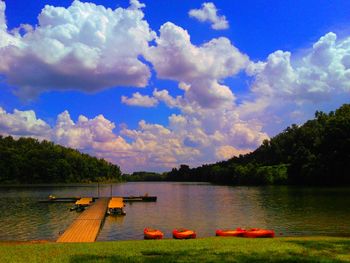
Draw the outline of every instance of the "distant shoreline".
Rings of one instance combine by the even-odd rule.
[[[11,187],[19,187],[17,188],[26,187],[62,187],[60,186],[69,187],[88,187],[92,186],[116,184],[122,184],[127,182],[102,182],[98,183],[93,182],[95,183],[55,183],[35,184],[0,184],[0,188]]]

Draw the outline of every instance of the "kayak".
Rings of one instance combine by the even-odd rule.
[[[216,236],[224,236],[229,237],[227,236],[236,237],[242,237],[243,235],[246,231],[246,230],[239,228],[232,230],[224,230],[220,229],[216,230]]]
[[[144,239],[162,239],[164,234],[159,230],[150,228],[145,228],[144,231]]]
[[[243,234],[244,237],[255,238],[271,238],[275,236],[275,232],[272,230],[261,229],[257,228],[253,228],[253,229],[248,230],[244,233]]]
[[[191,239],[196,238],[196,234],[195,231],[186,229],[174,229],[172,233],[173,233],[173,238],[178,239]]]

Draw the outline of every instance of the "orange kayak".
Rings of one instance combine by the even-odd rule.
[[[173,238],[178,239],[191,239],[196,238],[196,234],[195,231],[186,229],[174,229],[172,233],[173,233]]]
[[[216,236],[225,236],[238,237],[242,237],[243,235],[246,231],[246,230],[239,228],[238,228],[234,230],[224,230],[220,229],[216,230]]]
[[[162,239],[164,235],[160,230],[149,228],[145,228],[144,231],[144,238],[147,239]]]
[[[263,229],[254,228],[249,230],[248,230],[244,233],[243,234],[244,237],[255,238],[271,238],[275,236],[275,232],[273,230],[269,230]]]

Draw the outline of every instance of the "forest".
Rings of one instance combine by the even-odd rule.
[[[79,152],[79,151],[61,146],[45,140],[41,142],[32,138],[20,138],[17,140],[10,136],[4,137],[0,135],[0,184],[24,184],[47,183],[79,183],[102,182],[118,182],[122,180],[121,172],[119,167],[108,162],[103,159],[99,159]]]
[[[184,164],[164,174],[159,174],[157,179],[168,181],[195,181],[234,185],[306,185],[350,185],[350,104],[345,104],[338,109],[327,114],[323,112],[317,111],[314,119],[308,121],[300,126],[293,124],[282,132],[269,140],[264,140],[261,146],[251,153],[213,164],[205,164],[196,168],[192,168]],[[137,173],[137,179],[141,180],[142,173]],[[132,174],[127,180],[133,180]],[[155,180],[155,174],[151,180]],[[144,180],[149,179],[145,175]]]

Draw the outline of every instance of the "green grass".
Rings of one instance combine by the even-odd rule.
[[[153,240],[101,242],[82,244],[60,244],[56,243],[36,244],[18,244],[0,243],[0,262],[68,262],[72,263],[83,262],[196,262],[350,262],[350,238],[324,237],[311,237],[260,239],[232,238],[219,238],[214,237],[194,240]]]

